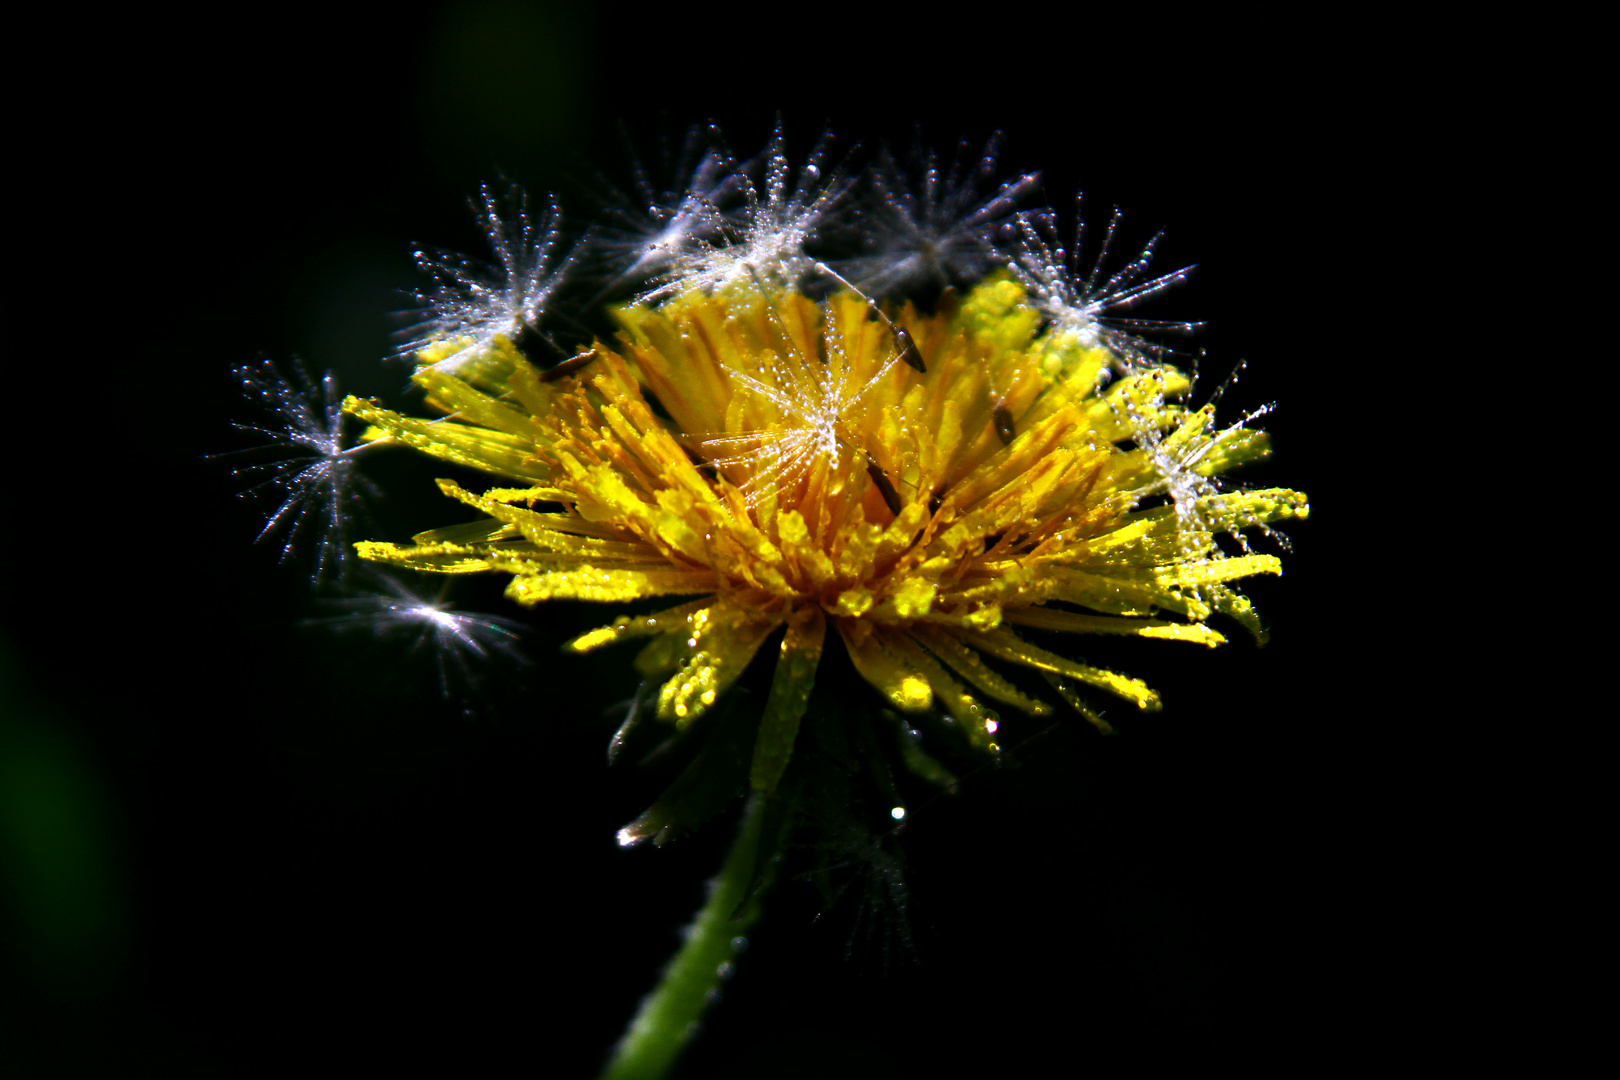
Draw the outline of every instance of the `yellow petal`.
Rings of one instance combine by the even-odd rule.
[[[933,693],[928,680],[914,667],[899,659],[881,634],[868,631],[864,636],[854,631],[850,624],[858,621],[840,619],[839,628],[852,661],[858,672],[897,708],[906,712],[919,712],[927,710],[933,702]],[[863,630],[871,624],[857,623]]]
[[[636,638],[684,631],[688,616],[708,606],[713,601],[703,599],[648,615],[635,616],[625,615],[618,617],[612,624],[587,632],[566,644],[563,649],[576,653],[584,653],[606,645]]]
[[[1157,711],[1161,705],[1158,695],[1139,680],[1058,656],[1021,639],[1005,628],[982,633],[971,639],[973,646],[994,656],[1037,669],[1071,677],[1132,701],[1143,710]]]
[[[1225,637],[1204,625],[1167,622],[1158,620],[1134,620],[1082,614],[1041,607],[1013,609],[1004,614],[1007,622],[1039,629],[1070,633],[1126,634],[1198,643],[1213,647],[1225,642]]]

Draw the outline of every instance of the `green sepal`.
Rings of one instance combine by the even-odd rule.
[[[794,743],[813,688],[825,633],[825,620],[819,608],[810,608],[787,626],[754,748],[750,777],[752,789],[767,795],[775,791],[792,755]]]
[[[749,709],[737,707],[740,693],[726,695],[716,717],[701,751],[649,809],[618,832],[619,843],[625,847],[649,839],[659,847],[692,831],[722,811],[747,785],[754,729]]]
[[[922,748],[922,736],[905,717],[896,712],[887,709],[882,711],[895,726],[897,745],[902,764],[916,777],[950,792],[956,791],[957,778],[941,762]]]

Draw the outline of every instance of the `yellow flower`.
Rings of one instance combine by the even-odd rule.
[[[1086,695],[1101,691],[1151,711],[1160,700],[1142,681],[1066,658],[1024,639],[1018,629],[1158,638],[1216,646],[1225,638],[1205,620],[1220,612],[1260,636],[1259,621],[1231,581],[1281,570],[1273,555],[1223,552],[1215,536],[1308,513],[1305,496],[1286,489],[1220,492],[1209,478],[1268,453],[1265,434],[1238,425],[1218,431],[1212,411],[1176,404],[1191,387],[1177,370],[1136,357],[1126,363],[1105,343],[1044,319],[1018,282],[999,273],[929,315],[905,306],[889,321],[848,290],[820,301],[761,279],[617,311],[622,333],[556,369],[538,369],[503,337],[468,362],[466,341],[438,341],[419,354],[418,382],[445,419],[417,420],[351,397],[344,407],[383,433],[427,453],[516,482],[477,493],[440,480],[444,492],[487,517],[418,535],[412,544],[361,543],[362,557],[424,571],[510,573],[509,597],[527,605],[558,598],[620,603],[652,597],[698,597],[653,614],[624,616],[571,642],[574,652],[644,638],[636,669],[661,680],[657,716],[682,728],[710,709],[778,629],[783,632],[749,774],[754,790],[770,794],[784,775],[829,629],[839,635],[860,675],[899,711],[943,710],[984,752],[997,752],[997,702],[1034,715],[1051,710],[985,659],[1034,670],[1087,719],[1103,724]],[[904,362],[896,324],[908,333],[925,370]]]

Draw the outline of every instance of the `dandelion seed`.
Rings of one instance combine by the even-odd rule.
[[[247,397],[270,412],[273,419],[264,423],[236,423],[236,429],[267,438],[270,442],[234,454],[277,453],[278,460],[253,462],[233,469],[233,475],[258,481],[241,494],[250,498],[268,494],[279,500],[256,539],[256,543],[280,536],[282,562],[291,561],[301,539],[313,535],[314,559],[312,578],[316,583],[344,576],[352,556],[346,533],[355,518],[364,512],[364,500],[377,494],[375,486],[358,471],[356,455],[378,443],[367,443],[345,448],[343,441],[344,416],[335,378],[329,371],[315,384],[300,363],[293,361],[291,379],[269,361],[236,369]]]
[[[754,508],[765,494],[791,490],[819,459],[835,470],[846,453],[860,453],[862,437],[853,424],[866,397],[905,355],[902,349],[897,349],[874,369],[852,363],[835,328],[827,333],[828,356],[825,362],[799,353],[777,316],[772,318],[787,345],[787,353],[759,371],[761,378],[733,369],[728,376],[754,399],[754,409],[747,414],[759,416],[758,425],[733,435],[694,436],[714,466],[740,478],[739,488],[747,505]]]
[[[987,199],[981,193],[994,179],[1001,137],[997,132],[974,159],[968,143],[960,143],[952,166],[942,175],[934,153],[915,141],[903,168],[886,146],[869,173],[872,203],[855,223],[868,254],[847,261],[849,275],[862,287],[881,295],[972,284],[1006,261],[997,245],[997,236],[1017,209],[1017,201],[1039,187],[1039,173],[1027,173],[1004,183]]]
[[[1122,214],[1115,209],[1090,272],[1082,279],[1080,269],[1085,223],[1078,220],[1072,256],[1058,243],[1053,215],[1049,212],[1019,214],[1015,220],[1018,237],[1010,269],[1058,333],[1072,333],[1085,348],[1101,342],[1115,354],[1123,368],[1140,367],[1144,358],[1165,359],[1168,350],[1145,335],[1156,334],[1187,335],[1201,329],[1204,323],[1123,318],[1108,313],[1128,311],[1154,296],[1185,281],[1196,267],[1191,265],[1150,280],[1140,280],[1147,271],[1162,233],[1155,235],[1135,258],[1103,281],[1102,274]],[[1077,217],[1081,200],[1077,196]]]
[[[812,840],[804,845],[815,867],[802,876],[815,883],[823,901],[818,923],[841,903],[847,903],[845,960],[852,958],[858,945],[877,947],[883,969],[887,969],[897,954],[915,962],[916,952],[909,914],[910,889],[906,881],[903,849],[893,841],[905,809],[896,806],[888,815],[896,824],[895,829],[878,832],[849,812],[847,804],[852,794],[846,790],[822,793],[824,806],[810,810]]]
[[[399,353],[451,373],[487,355],[494,342],[505,339],[524,353],[541,338],[540,319],[575,261],[577,250],[556,260],[561,234],[561,214],[553,199],[538,227],[529,218],[527,196],[515,185],[509,185],[499,197],[485,184],[474,206],[498,265],[488,265],[451,252],[418,250],[413,254],[419,267],[433,278],[432,289],[416,293],[419,318],[405,333],[408,340]]]
[[[786,154],[783,132],[779,125],[763,158],[763,185],[742,184],[743,205],[726,218],[718,239],[694,239],[689,247],[676,253],[660,284],[640,295],[638,303],[648,303],[694,289],[711,292],[739,285],[768,283],[773,287],[795,285],[809,270],[813,261],[805,253],[805,247],[832,206],[847,192],[851,184],[835,171],[824,170],[830,139],[826,134],[816,144],[790,191],[788,181],[792,169]]]
[[[1158,494],[1167,497],[1173,510],[1183,557],[1191,559],[1207,554],[1217,558],[1225,557],[1214,544],[1215,536],[1224,532],[1232,537],[1245,555],[1253,553],[1243,529],[1252,524],[1287,548],[1287,540],[1260,519],[1221,514],[1223,486],[1215,474],[1220,470],[1219,457],[1243,444],[1241,453],[1253,461],[1267,455],[1265,436],[1246,426],[1273,410],[1273,404],[1255,409],[1224,429],[1214,429],[1218,395],[1203,408],[1185,412],[1166,406],[1163,379],[1151,375],[1137,384],[1150,387],[1151,404],[1144,409],[1135,395],[1127,393],[1120,399],[1134,440],[1153,468],[1153,480],[1132,492],[1136,506]]]
[[[364,632],[377,638],[409,640],[409,652],[430,651],[434,658],[441,695],[447,700],[461,699],[465,708],[477,678],[477,669],[503,660],[522,667],[530,662],[518,646],[525,627],[519,622],[499,617],[454,610],[442,597],[431,599],[391,575],[374,572],[367,577],[371,588],[346,597],[323,601],[324,606],[343,612],[335,615],[306,619],[303,624],[347,632]]]
[[[607,280],[597,300],[624,282],[641,280],[665,270],[675,259],[698,244],[717,240],[727,227],[726,211],[748,184],[737,172],[735,158],[722,142],[718,130],[712,126],[691,129],[665,189],[656,190],[639,159],[633,163],[634,194],[627,195],[609,187],[611,201],[606,208],[602,224],[591,233],[583,256],[594,266],[605,267]]]

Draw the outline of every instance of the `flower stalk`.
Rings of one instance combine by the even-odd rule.
[[[718,875],[709,882],[707,901],[683,932],[684,943],[666,968],[655,990],[645,997],[602,1074],[603,1080],[653,1080],[665,1076],[697,1029],[702,1013],[718,995],[718,987],[730,976],[734,957],[746,947],[746,934],[760,915],[762,893],[769,880],[756,881],[766,814],[766,799],[756,794],[749,799],[738,836]]]

